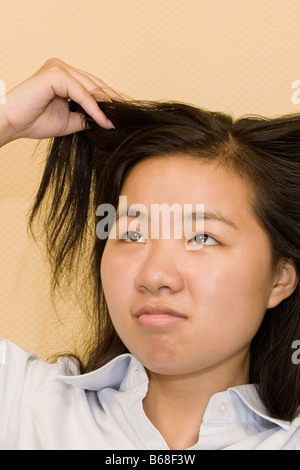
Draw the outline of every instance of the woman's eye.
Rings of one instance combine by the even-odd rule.
[[[146,239],[138,232],[134,231],[127,231],[120,237],[123,241],[128,243],[134,242],[145,243]]]
[[[219,243],[212,237],[206,234],[202,233],[199,233],[194,235],[191,239],[186,242],[187,245],[218,245]],[[120,237],[124,242],[131,243],[133,242],[144,243],[146,242],[146,238],[140,233],[135,231],[127,231]]]
[[[204,233],[199,233],[197,234],[196,234],[189,240],[187,242],[188,245],[194,244],[205,245],[218,245],[219,243],[212,237]]]

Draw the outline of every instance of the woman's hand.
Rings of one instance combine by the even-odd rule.
[[[73,67],[56,58],[52,58],[47,60],[37,72],[11,90],[6,95],[6,103],[0,105],[0,137],[2,144],[20,138],[28,138],[39,139],[67,135],[84,129],[83,117],[79,113],[70,112],[68,99],[75,101],[101,126],[108,129],[114,127],[99,108],[96,99],[111,101],[111,98],[124,101],[123,97],[116,92],[100,79],[86,72]]]

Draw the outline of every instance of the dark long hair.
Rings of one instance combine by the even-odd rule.
[[[103,203],[110,203],[116,208],[123,183],[130,170],[139,162],[154,156],[183,154],[216,162],[231,169],[248,182],[253,190],[252,210],[257,220],[269,237],[274,265],[281,259],[292,260],[299,277],[300,267],[300,115],[294,114],[272,118],[250,115],[235,120],[230,114],[208,111],[186,103],[178,102],[129,100],[129,101],[98,102],[100,107],[114,124],[116,129],[107,130],[98,126],[77,103],[70,102],[70,109],[85,115],[86,129],[74,134],[50,140],[43,176],[34,202],[29,213],[28,228],[34,239],[36,229],[41,229],[51,268],[51,289],[54,299],[56,291],[66,292],[69,287],[87,315],[86,323],[89,327],[86,344],[80,359],[82,373],[91,371],[103,365],[113,358],[127,351],[112,324],[101,283],[100,264],[106,241],[96,237],[96,225],[101,219],[96,214],[96,208]],[[300,293],[299,281],[295,291],[276,307],[267,310],[262,323],[251,344],[250,382],[257,384],[261,398],[270,416],[291,420],[297,415],[300,401],[300,367],[292,362],[292,342],[300,338]]]

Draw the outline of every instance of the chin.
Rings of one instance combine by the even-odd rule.
[[[191,364],[191,362],[187,361],[187,357],[179,357],[179,355],[171,351],[169,352],[164,351],[164,353],[156,351],[146,354],[145,350],[140,353],[131,353],[142,363],[146,370],[156,374],[165,375],[179,375],[194,372],[199,368],[195,364]]]

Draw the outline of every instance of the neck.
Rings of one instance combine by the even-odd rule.
[[[145,414],[162,435],[167,443],[170,449],[185,449],[194,445],[198,442],[200,429],[206,407],[212,395],[226,390],[231,387],[248,383],[249,373],[249,353],[241,357],[234,357],[220,364],[197,371],[176,375],[165,375],[146,369],[149,379],[148,391],[143,403]]]

